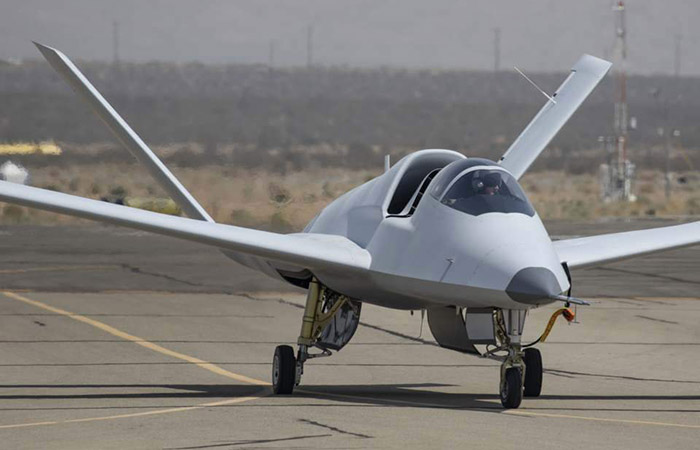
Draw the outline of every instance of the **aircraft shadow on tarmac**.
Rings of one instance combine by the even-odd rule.
[[[440,392],[432,390],[421,390],[420,388],[448,387],[452,385],[440,384],[417,384],[386,385],[304,386],[294,393],[295,397],[307,396],[320,399],[325,398],[352,403],[365,405],[369,403],[380,406],[397,406],[454,409],[494,410],[498,412],[503,411],[497,395],[489,393],[468,393]],[[668,412],[700,412],[700,409],[654,409],[647,406],[643,408],[625,407],[616,408],[614,403],[598,408],[578,408],[570,402],[585,401],[632,401],[636,400],[651,401],[700,401],[700,395],[542,395],[536,399],[525,400],[531,402],[544,400],[548,401],[548,405],[523,405],[523,409],[564,410],[584,410]],[[566,406],[554,404],[550,401],[567,402]]]
[[[251,385],[211,385],[189,384],[90,384],[62,385],[53,384],[49,385],[0,385],[0,400],[32,400],[113,399],[141,399],[156,398],[181,399],[198,398],[218,398],[254,396],[269,391],[266,387]],[[24,389],[28,390],[36,389],[42,392],[34,394],[30,393],[2,394],[2,389]],[[65,390],[75,390],[79,389],[81,393],[67,392]],[[141,392],[128,392],[131,389],[137,389]],[[127,392],[114,392],[115,390],[123,390]],[[150,389],[158,392],[145,392]]]
[[[291,396],[269,396],[265,402],[265,407],[322,407],[327,405],[312,402],[300,404],[304,400],[328,400],[345,403],[349,406],[402,407],[437,409],[503,411],[496,394],[441,392],[434,389],[452,387],[453,385],[433,383],[411,384],[349,385],[330,385],[302,386]],[[268,387],[248,385],[212,384],[80,384],[66,385],[0,385],[0,400],[88,400],[149,399],[183,399],[232,398],[250,396],[267,396],[271,393]],[[529,400],[531,404],[524,407],[530,410],[634,411],[657,412],[700,412],[700,409],[656,409],[648,407],[638,408],[633,405],[621,407],[613,402],[646,401],[700,401],[700,395],[545,395]],[[35,409],[100,409],[157,408],[163,405],[111,405],[80,405],[18,408],[14,407],[0,408],[0,411]],[[577,407],[575,402],[603,401],[608,402],[602,407]],[[2,389],[22,389],[31,391],[26,393],[3,394]],[[236,407],[240,405],[223,405],[219,407]],[[78,389],[79,393],[68,391]],[[34,389],[42,392],[31,393]],[[544,405],[536,402],[547,401]],[[121,389],[126,392],[114,392]],[[290,404],[289,399],[295,400]]]

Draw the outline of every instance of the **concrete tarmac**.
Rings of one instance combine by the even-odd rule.
[[[239,267],[211,249],[123,229],[98,227],[4,227],[0,229],[0,428],[1,448],[85,449],[90,448],[204,449],[233,448],[628,448],[698,448],[700,436],[700,340],[699,248],[688,249],[574,274],[574,294],[594,301],[592,307],[578,308],[580,324],[567,325],[561,318],[546,343],[540,345],[546,369],[542,397],[524,400],[520,409],[504,411],[497,397],[499,364],[436,347],[426,326],[420,336],[420,315],[364,305],[361,325],[352,342],[338,354],[309,362],[301,386],[293,396],[269,396],[270,361],[276,344],[293,344],[299,331],[304,295]],[[577,235],[668,224],[667,223],[547,224],[554,235]],[[538,337],[555,306],[534,310],[527,321],[526,341]]]

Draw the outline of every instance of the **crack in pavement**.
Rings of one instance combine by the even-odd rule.
[[[171,281],[182,283],[190,286],[199,287],[204,287],[206,284],[193,282],[177,278],[170,275],[154,272],[145,271],[136,266],[133,266],[122,262],[121,267],[125,270],[127,270],[133,273],[141,274],[154,277],[161,278]]]
[[[196,446],[178,447],[168,447],[164,450],[191,450],[223,447],[256,444],[261,444],[277,442],[281,442],[312,438],[327,437],[332,437],[332,434],[323,434],[321,435],[309,435],[297,436],[286,438],[268,439],[235,441],[231,442]]]
[[[672,321],[655,318],[641,315],[636,315],[635,317],[641,318],[649,320],[663,323],[670,324],[678,325],[680,323],[678,322]]]
[[[201,290],[188,291],[166,290],[162,292],[177,293],[188,293],[217,294],[241,296],[256,300],[268,300],[264,299],[255,298],[246,294],[242,294],[238,291],[231,288],[230,286],[192,281],[187,280],[163,273],[148,271],[144,270],[137,266],[135,266],[125,263],[121,263],[120,267],[133,273],[148,276],[165,279],[171,281],[184,284],[192,287],[201,288]]]
[[[307,419],[298,419],[299,422],[305,423],[337,432],[338,433],[357,437],[367,439],[373,439],[374,437],[369,435],[353,432],[342,430],[336,427],[319,423],[315,421]]]
[[[594,377],[612,379],[618,379],[636,381],[657,382],[689,384],[700,384],[700,381],[690,380],[657,379],[655,378],[645,378],[621,375],[614,375],[600,374],[552,369],[545,369],[544,372],[554,375],[573,378],[576,376]]]

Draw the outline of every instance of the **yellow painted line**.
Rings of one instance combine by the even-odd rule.
[[[625,419],[601,418],[583,416],[559,414],[539,413],[522,410],[505,410],[504,414],[514,415],[556,418],[573,419],[589,421],[620,423],[643,425],[647,425],[671,427],[700,429],[700,425],[683,424],[660,422]]]
[[[224,369],[206,361],[194,357],[170,350],[136,336],[124,332],[99,321],[52,306],[36,300],[30,299],[14,292],[5,291],[1,293],[9,298],[29,304],[48,311],[74,319],[141,346],[165,355],[186,361],[211,372],[245,383],[267,387],[270,383],[235,373]],[[201,409],[209,407],[228,405],[250,401],[270,395],[267,393],[263,395],[242,397],[184,407],[171,408],[116,415],[64,420],[60,421],[47,421],[16,424],[0,425],[0,429],[18,428],[110,420],[165,414]]]
[[[118,265],[93,265],[89,266],[57,266],[41,267],[21,269],[6,269],[0,270],[0,274],[15,274],[24,273],[41,272],[64,271],[92,271],[116,269],[120,269],[122,267]]]
[[[52,425],[60,423],[56,421],[47,421],[45,422],[34,422],[18,424],[4,425],[0,426],[0,428],[4,429],[9,428],[17,428],[30,427],[46,425]]]
[[[0,429],[7,429],[28,427],[87,422],[121,419],[173,413],[179,412],[196,410],[211,407],[221,406],[245,402],[257,399],[262,397],[251,396],[246,397],[241,397],[233,399],[194,405],[192,406],[171,408],[141,412],[116,415],[86,418],[62,420],[63,421],[53,421],[35,422],[18,424],[0,425]]]
[[[3,295],[12,299],[20,301],[54,313],[68,317],[80,322],[85,323],[120,338],[131,342],[156,352],[191,363],[201,368],[220,375],[245,383],[262,386],[270,386],[269,382],[264,381],[235,373],[198,358],[168,349],[159,345],[127,333],[101,322],[82,315],[73,313],[47,304],[39,301],[30,299],[26,297],[13,292],[3,291]]]

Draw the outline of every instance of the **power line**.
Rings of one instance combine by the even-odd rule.
[[[113,22],[113,64],[118,65],[120,61],[119,50],[119,22],[115,20]]]
[[[682,41],[683,37],[682,34],[675,35],[674,68],[674,74],[676,78],[680,76],[681,67],[682,51]]]
[[[309,24],[307,28],[307,66],[308,68],[312,67],[313,63],[313,40],[314,28],[313,24]]]
[[[270,40],[269,45],[268,61],[268,65],[269,67],[273,67],[275,63],[276,42],[274,40]]]

